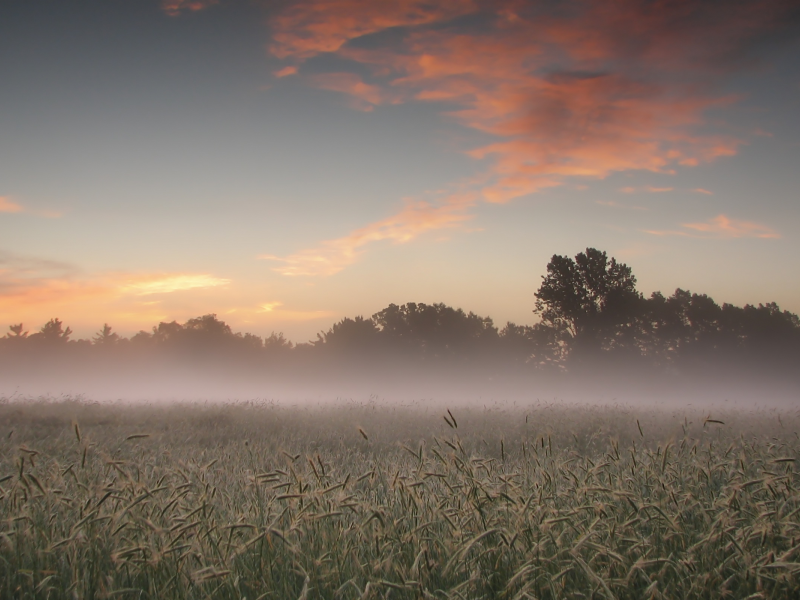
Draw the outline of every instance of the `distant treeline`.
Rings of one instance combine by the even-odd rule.
[[[531,306],[541,321],[533,326],[509,323],[499,329],[491,319],[442,304],[409,303],[389,306],[369,318],[360,316],[342,319],[309,343],[293,344],[276,332],[265,339],[249,333],[236,333],[213,313],[183,322],[162,322],[129,338],[118,336],[107,323],[91,340],[73,340],[71,330],[58,319],[49,320],[38,332],[28,334],[22,324],[11,325],[9,333],[0,339],[0,352],[5,363],[71,356],[104,360],[142,358],[177,357],[202,364],[235,362],[257,368],[282,365],[298,368],[348,364],[364,368],[380,364],[406,367],[410,363],[422,367],[466,366],[490,370],[504,368],[533,372],[570,373],[616,368],[680,376],[725,371],[794,377],[800,363],[800,318],[772,303],[738,307],[680,289],[668,297],[656,291],[647,299],[636,288],[636,280],[630,268],[592,247],[572,258],[554,255]]]

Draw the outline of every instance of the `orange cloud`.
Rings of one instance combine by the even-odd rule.
[[[575,180],[602,179],[614,173],[635,170],[672,174],[679,167],[691,167],[737,153],[741,140],[706,130],[708,110],[732,103],[737,98],[714,91],[714,86],[726,73],[736,70],[750,46],[767,32],[779,29],[787,7],[779,0],[740,0],[721,10],[712,3],[669,3],[656,6],[644,0],[577,0],[557,5],[501,0],[489,4],[463,0],[426,1],[300,0],[272,19],[273,41],[270,50],[274,56],[299,62],[327,52],[352,62],[365,76],[339,72],[311,77],[313,85],[351,95],[355,109],[372,110],[374,106],[411,100],[444,103],[450,107],[446,115],[468,127],[495,136],[497,141],[469,151],[469,155],[486,163],[485,171],[462,185],[472,188],[479,199],[497,204]],[[383,221],[286,258],[278,271],[288,275],[335,273],[353,261],[364,239],[383,231]],[[649,187],[641,191],[662,192],[671,189]],[[475,13],[480,20],[455,19]],[[370,35],[369,43],[350,43]],[[391,28],[393,35],[379,36]]]
[[[682,224],[683,227],[700,232],[730,238],[750,237],[765,238],[780,238],[779,234],[770,228],[766,226],[751,222],[730,219],[724,215],[720,215],[705,223],[690,223]]]
[[[49,305],[55,308],[66,303],[80,302],[95,299],[99,297],[108,298],[111,290],[106,285],[88,282],[78,282],[67,279],[49,279],[9,280],[5,278],[2,282],[2,294],[0,294],[0,314],[13,315],[21,309],[26,309],[38,305]]]
[[[559,16],[540,9],[527,12],[515,2],[496,2],[494,15],[486,11],[484,31],[459,34],[454,27],[430,29],[424,27],[475,11],[478,7],[472,2],[423,3],[419,2],[366,3],[355,0],[331,0],[324,2],[299,2],[273,20],[274,40],[271,50],[277,56],[303,60],[316,54],[332,52],[372,68],[377,80],[370,85],[354,75],[337,74],[313,79],[319,86],[354,95],[358,109],[398,100],[398,89],[406,89],[417,100],[451,102],[461,107],[448,114],[468,126],[509,139],[471,152],[478,158],[493,156],[496,161],[491,173],[497,178],[484,189],[485,200],[499,202],[562,183],[565,177],[603,178],[613,172],[635,169],[670,172],[675,165],[691,166],[735,153],[740,141],[722,136],[693,134],[691,129],[703,123],[703,111],[734,99],[703,94],[701,81],[684,81],[687,72],[707,78],[719,70],[719,54],[733,50],[775,21],[775,10],[736,5],[721,20],[717,11],[687,7],[653,11],[646,3],[629,0],[616,3],[581,2]],[[408,31],[400,46],[350,47],[349,40],[403,25]],[[717,41],[721,48],[710,53],[706,49],[708,37]],[[380,88],[393,90],[388,97]]]
[[[674,188],[670,187],[657,187],[651,186],[635,187],[629,186],[620,189],[619,191],[623,193],[635,193],[639,192],[654,193],[662,193],[674,191]]]
[[[163,0],[161,4],[162,9],[168,16],[179,16],[183,11],[195,12],[203,10],[213,5],[218,4],[219,0]]]
[[[752,222],[731,219],[721,214],[705,223],[685,223],[681,225],[685,230],[670,231],[666,230],[646,230],[646,233],[662,236],[704,237],[721,239],[744,238],[777,239],[781,237],[779,233],[764,225]]]
[[[275,77],[281,78],[292,75],[296,74],[298,72],[298,68],[295,66],[287,66],[278,70],[273,73]]]
[[[0,196],[0,212],[11,213],[18,213],[24,210],[22,206],[14,202],[7,197]]]
[[[423,25],[474,12],[477,6],[474,0],[439,0],[432,2],[425,0],[382,0],[378,2],[358,0],[308,1],[299,0],[292,3],[290,7],[272,20],[273,36],[270,51],[279,58],[295,58],[304,59],[321,53],[336,52],[351,39],[399,26]]]
[[[0,197],[0,213],[24,213],[46,218],[59,218],[63,215],[60,211],[47,210],[32,210],[25,207],[16,202],[12,201],[9,197]]]
[[[305,275],[333,275],[356,261],[365,246],[374,242],[389,240],[399,244],[406,243],[429,231],[448,228],[458,228],[473,217],[464,210],[474,203],[474,196],[451,196],[446,203],[436,206],[426,202],[410,202],[397,214],[354,231],[344,237],[322,242],[319,246],[284,257],[264,255],[258,258],[282,263],[275,271],[284,275],[294,276]]]
[[[230,280],[217,278],[207,274],[171,274],[169,275],[149,275],[125,281],[118,286],[119,291],[124,294],[145,295],[169,293],[180,291],[229,285]]]
[[[713,192],[710,191],[702,188],[696,188],[692,190],[693,192],[702,194],[707,195],[713,195]]]
[[[0,317],[7,319],[18,319],[23,315],[35,314],[37,318],[46,320],[69,307],[82,313],[86,313],[101,305],[107,314],[109,305],[130,305],[132,301],[139,313],[142,306],[155,304],[151,302],[143,303],[136,298],[180,291],[189,291],[226,285],[230,281],[205,274],[102,274],[88,275],[71,265],[55,261],[24,257],[0,252]],[[151,308],[146,310],[147,314],[153,313]]]
[[[353,107],[360,110],[371,111],[374,106],[389,103],[396,103],[401,102],[396,94],[389,93],[378,86],[368,84],[355,74],[347,73],[327,73],[314,76],[313,80],[319,88],[343,93],[352,97],[354,101]]]
[[[266,315],[271,319],[283,321],[307,321],[321,319],[329,319],[335,316],[334,311],[320,310],[288,310],[283,308],[283,303],[279,301],[272,301],[274,302],[265,303],[260,306],[256,312],[261,319]]]

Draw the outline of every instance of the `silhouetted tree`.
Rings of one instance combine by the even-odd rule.
[[[263,339],[259,336],[254,334],[248,333],[240,334],[242,333],[234,334],[236,338],[241,340],[241,344],[243,348],[248,349],[255,351],[259,351],[264,348],[264,344]]]
[[[797,315],[781,310],[775,303],[741,308],[727,303],[720,306],[711,298],[703,294],[695,294],[679,288],[669,299],[657,292],[648,299],[645,312],[649,335],[644,337],[643,352],[657,357],[665,364],[681,365],[682,369],[700,370],[715,365],[780,364],[800,349],[800,326]]]
[[[781,310],[776,303],[743,306],[719,305],[709,296],[678,289],[669,297],[655,291],[646,301],[636,289],[636,280],[630,268],[592,247],[572,258],[554,255],[535,297],[535,311],[542,321],[532,326],[509,323],[499,332],[491,319],[442,304],[409,303],[401,305],[392,304],[370,317],[343,318],[312,342],[294,346],[280,333],[273,333],[265,340],[250,333],[236,333],[213,313],[180,322],[164,322],[125,341],[107,323],[92,339],[99,352],[83,351],[92,344],[87,340],[70,341],[72,330],[53,318],[30,337],[21,323],[9,326],[9,332],[0,338],[1,366],[10,372],[29,361],[50,356],[63,369],[100,356],[109,366],[119,359],[127,368],[135,358],[143,367],[199,364],[203,369],[218,368],[244,373],[251,369],[263,373],[293,374],[298,376],[327,365],[329,373],[350,372],[329,357],[341,357],[371,376],[405,370],[410,363],[427,364],[446,374],[468,362],[470,373],[493,377],[508,365],[518,372],[569,369],[603,356],[602,368],[617,378],[616,366],[641,368],[649,365],[664,373],[695,374],[719,379],[721,375],[757,376],[768,379],[774,375],[795,377],[800,357],[800,320],[797,315]],[[650,368],[641,371],[646,378],[654,372]]]
[[[320,341],[322,346],[336,352],[365,354],[370,352],[374,352],[379,342],[379,330],[374,321],[370,319],[366,319],[362,316],[358,316],[353,319],[345,318],[333,325],[328,332],[318,336],[318,345]]]
[[[112,327],[105,323],[102,329],[94,336],[92,340],[95,345],[102,346],[111,346],[119,342],[120,336],[116,333],[112,332]]]
[[[385,309],[373,315],[373,320],[380,330],[381,337],[387,346],[405,353],[418,354],[429,359],[471,355],[496,348],[498,333],[491,319],[450,307],[441,303],[429,305],[422,303],[409,303],[401,306],[391,304]]]
[[[48,343],[65,343],[69,341],[69,338],[72,333],[72,329],[68,327],[64,330],[63,324],[58,318],[53,318],[46,323],[40,330],[39,332],[30,336],[31,338]]]
[[[547,266],[547,272],[536,295],[535,313],[541,315],[542,323],[552,328],[559,340],[565,343],[570,354],[579,356],[596,355],[600,350],[632,349],[635,345],[637,319],[642,307],[642,297],[636,289],[636,280],[628,266],[617,262],[614,258],[608,259],[607,253],[588,247],[585,252],[580,253],[573,259],[555,254]]]
[[[207,314],[200,317],[189,319],[183,326],[183,331],[188,332],[195,332],[210,339],[223,339],[232,335],[232,331],[229,325],[217,318],[216,314]]]
[[[5,335],[7,338],[14,339],[24,339],[28,337],[28,332],[23,330],[23,323],[12,325],[9,326],[10,333]]]
[[[263,345],[265,350],[270,353],[281,352],[285,352],[291,350],[293,346],[292,342],[286,339],[281,331],[277,333],[273,331],[264,341]]]
[[[171,322],[160,322],[158,326],[154,326],[151,338],[157,344],[164,344],[175,340],[184,327],[176,321]]]

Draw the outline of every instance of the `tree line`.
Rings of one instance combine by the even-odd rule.
[[[632,369],[642,372],[682,374],[706,373],[721,369],[792,375],[800,358],[800,320],[797,315],[781,309],[775,302],[741,307],[725,303],[720,305],[708,296],[678,289],[668,297],[657,291],[646,297],[636,289],[636,279],[629,267],[595,248],[589,248],[573,257],[553,255],[531,305],[540,322],[533,325],[519,325],[509,322],[499,329],[490,318],[442,304],[411,303],[390,305],[368,318],[361,316],[343,318],[308,343],[293,344],[277,332],[265,338],[248,333],[238,333],[212,313],[183,322],[165,322],[127,338],[121,337],[106,323],[91,339],[72,340],[72,330],[55,317],[34,333],[26,332],[22,324],[14,324],[0,341],[0,354],[30,360],[46,355],[117,356],[121,357],[178,355],[191,360],[247,360],[248,364],[290,363],[309,366],[322,363],[367,365],[381,363],[426,366],[463,365],[572,374],[591,369]]]

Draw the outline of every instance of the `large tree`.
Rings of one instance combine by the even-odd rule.
[[[547,272],[536,295],[535,313],[539,314],[544,325],[552,328],[568,353],[575,355],[595,354],[600,351],[635,347],[635,340],[637,316],[641,309],[642,296],[636,289],[636,279],[628,266],[608,257],[606,253],[593,248],[588,248],[573,259],[565,256],[554,255],[547,266]]]

